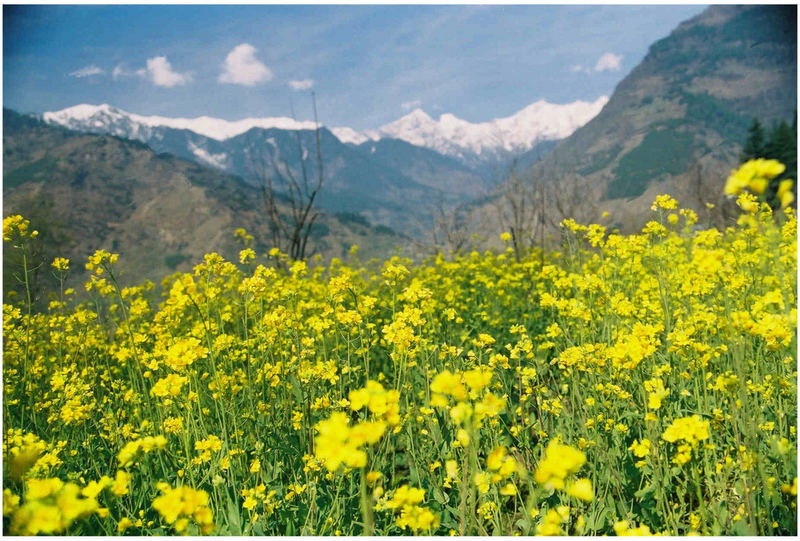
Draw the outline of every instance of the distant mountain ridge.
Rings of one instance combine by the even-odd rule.
[[[544,100],[538,100],[511,116],[480,123],[470,123],[451,114],[442,114],[437,121],[418,108],[407,115],[376,130],[365,132],[366,137],[375,140],[387,137],[403,140],[415,145],[430,148],[442,154],[460,159],[471,165],[526,152],[542,142],[563,139],[597,115],[607,102],[609,97],[603,96],[592,102],[578,101],[563,105],[552,104]]]
[[[360,132],[348,127],[330,127],[330,131],[342,142],[358,146],[368,141],[378,141],[389,138],[402,140],[456,159],[471,167],[482,166],[505,160],[528,151],[544,141],[552,141],[564,138],[598,114],[609,98],[603,96],[592,102],[578,101],[562,105],[539,100],[510,116],[485,122],[471,123],[448,113],[435,120],[419,109],[377,129]],[[42,118],[47,122],[90,133],[105,133],[147,142],[159,138],[165,129],[186,130],[216,141],[225,141],[243,134],[252,129],[313,130],[316,124],[310,121],[299,121],[284,117],[250,118],[232,121],[204,116],[193,118],[174,118],[159,116],[148,116],[131,113],[107,104],[97,105],[81,104],[61,110],[43,113]],[[218,160],[201,152],[195,157],[217,167]]]
[[[148,116],[131,113],[107,104],[97,105],[81,104],[56,111],[43,113],[42,117],[45,122],[56,124],[78,131],[96,131],[134,139],[149,139],[148,129],[163,127],[190,131],[218,141],[222,141],[244,133],[253,128],[295,130],[315,129],[315,123],[311,121],[298,121],[285,117],[250,118],[232,121],[205,116],[193,118],[175,118],[159,116]]]
[[[565,106],[552,105],[540,100],[514,116],[483,124],[471,124],[445,114],[437,122],[418,110],[366,137],[348,128],[320,128],[320,146],[325,180],[317,203],[329,211],[359,213],[371,221],[417,237],[426,235],[430,228],[435,210],[461,205],[483,195],[506,174],[513,160],[518,159],[521,166],[533,163],[549,150],[557,139],[570,131],[605,103],[603,97],[592,104],[581,102]],[[304,172],[314,179],[317,174],[315,123],[282,118],[252,118],[233,122],[207,117],[189,119],[137,115],[105,104],[98,106],[84,104],[41,115],[44,123],[86,133],[107,134],[143,142],[158,153],[167,153],[238,176],[256,187],[265,177],[291,174],[299,179]],[[414,128],[414,118],[421,120],[418,130]]]

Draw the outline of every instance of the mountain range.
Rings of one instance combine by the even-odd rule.
[[[251,186],[258,188],[270,176],[277,186],[282,186],[290,176],[300,179],[304,173],[315,180],[319,172],[315,128],[286,119],[253,119],[234,124],[215,119],[167,120],[131,115],[109,106],[79,106],[60,113],[42,115],[48,125],[59,125],[85,133],[108,134],[142,142],[159,154],[168,154],[199,163],[222,172],[240,177]],[[403,164],[413,163],[420,178],[409,177],[399,169],[382,162],[384,153],[350,143],[342,143],[328,128],[320,127],[319,146],[323,167],[324,187],[318,200],[320,206],[330,211],[359,213],[370,221],[412,234],[419,234],[427,228],[428,203],[441,199],[450,204],[457,204],[487,189],[488,185],[484,179],[451,158],[396,140],[395,151],[404,154]],[[448,190],[436,184],[439,179],[458,179],[458,190]],[[442,175],[424,174],[434,170]]]
[[[368,138],[376,140],[388,137],[403,140],[415,145],[425,147],[458,159],[473,167],[525,153],[543,141],[555,141],[565,138],[598,114],[608,100],[608,96],[603,96],[592,102],[578,101],[563,105],[552,104],[542,99],[533,103],[511,116],[480,123],[470,123],[451,114],[443,114],[436,121],[420,109],[416,109],[407,115],[378,129],[365,132],[362,142]]]
[[[448,113],[435,120],[419,108],[400,118],[377,129],[360,132],[348,127],[333,127],[329,129],[341,143],[357,145],[388,139],[398,139],[462,161],[469,166],[483,165],[525,153],[541,142],[563,139],[598,114],[608,100],[608,96],[602,96],[593,102],[578,101],[562,105],[539,100],[510,116],[479,123],[471,123]],[[313,130],[316,123],[309,121],[297,121],[287,117],[253,118],[232,121],[204,116],[193,118],[173,118],[158,116],[146,116],[127,112],[107,104],[97,105],[82,104],[57,111],[45,112],[41,117],[47,122],[90,133],[105,133],[142,141],[147,143],[164,138],[165,129],[184,130],[220,142],[228,140],[254,129]],[[212,154],[196,149],[192,151],[196,158],[216,167],[224,167],[226,156]]]
[[[371,221],[420,238],[430,230],[434,211],[464,204],[488,192],[507,172],[513,159],[527,166],[540,158],[556,143],[598,112],[608,98],[602,97],[592,103],[580,102],[564,105],[554,105],[541,100],[506,118],[473,124],[444,113],[437,122],[419,109],[379,129],[362,134],[350,128],[320,128],[319,148],[323,166],[324,188],[320,193],[319,204],[329,211],[358,213]],[[256,187],[268,177],[301,177],[304,173],[314,179],[319,174],[315,124],[286,118],[252,118],[234,121],[205,117],[188,119],[137,115],[105,104],[97,106],[83,104],[58,111],[44,113],[41,117],[45,123],[87,133],[107,134],[143,142],[158,153],[169,153],[240,177]]]

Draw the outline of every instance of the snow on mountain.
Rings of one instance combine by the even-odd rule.
[[[348,127],[337,127],[331,128],[331,132],[343,143],[352,143],[358,145],[370,139],[368,137]]]
[[[442,114],[437,121],[419,108],[403,117],[379,128],[361,133],[348,127],[337,127],[330,129],[341,142],[359,145],[369,140],[396,138],[473,164],[529,150],[540,142],[565,138],[598,114],[608,100],[605,95],[592,102],[580,101],[560,105],[538,100],[511,116],[474,124],[450,114]],[[284,117],[253,118],[231,121],[205,116],[194,118],[174,118],[133,114],[106,104],[97,106],[83,104],[42,115],[45,121],[77,130],[106,133],[146,141],[163,137],[160,127],[187,130],[218,141],[224,141],[254,128],[276,128],[286,130],[315,129],[315,122],[299,121]],[[207,163],[221,163],[226,157],[217,155],[200,155],[205,150],[192,148],[191,152]]]
[[[427,147],[449,156],[464,158],[467,153],[480,156],[486,153],[521,152],[529,150],[539,142],[565,138],[598,114],[609,99],[605,95],[592,102],[578,101],[563,105],[553,104],[543,100],[535,102],[511,116],[480,123],[470,123],[451,114],[442,114],[437,121],[418,108],[407,115],[376,130],[366,132],[367,136],[375,140],[385,137],[397,138],[415,145]]]
[[[188,130],[213,139],[221,141],[243,133],[253,128],[276,128],[286,130],[315,129],[315,123],[311,121],[299,121],[284,117],[249,118],[237,121],[232,121],[204,116],[193,118],[173,118],[158,116],[146,116],[130,113],[106,104],[97,106],[82,104],[58,111],[43,113],[43,119],[47,122],[59,124],[72,129],[95,131],[100,128],[109,133],[139,139],[147,136],[148,128],[165,127]]]
[[[189,140],[188,146],[191,151],[198,160],[214,167],[224,170],[226,169],[228,157],[226,153],[221,153],[213,154],[202,148]]]

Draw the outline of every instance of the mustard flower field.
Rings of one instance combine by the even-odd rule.
[[[162,296],[152,286],[118,283],[118,255],[99,250],[87,260],[89,301],[75,303],[75,293],[61,288],[45,313],[32,312],[26,299],[3,307],[3,526],[11,534],[430,535],[687,535],[797,535],[797,479],[797,225],[787,186],[779,194],[786,208],[773,211],[761,199],[764,162],[732,176],[726,191],[737,196],[742,216],[726,230],[698,227],[696,214],[665,194],[655,199],[652,219],[640,233],[627,236],[565,220],[559,250],[516,257],[512,251],[441,255],[416,264],[399,258],[361,263],[356,254],[318,266],[290,261],[277,251],[256,255],[243,231],[240,261],[230,262],[213,253],[191,271],[165,277]],[[24,252],[34,232],[23,216],[8,216],[3,223],[4,243]],[[63,277],[82,261],[53,260],[51,271]]]

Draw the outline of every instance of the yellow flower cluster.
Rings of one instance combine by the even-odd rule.
[[[154,437],[148,436],[128,442],[118,454],[118,461],[121,467],[126,467],[132,464],[139,452],[149,453],[150,451],[164,449],[167,443],[166,439],[162,434]]]
[[[422,531],[429,531],[438,528],[440,522],[438,516],[428,508],[417,506],[403,506],[401,513],[396,522],[399,527],[404,529],[409,528],[415,532]]]
[[[654,378],[644,382],[645,389],[648,393],[648,409],[657,410],[661,407],[663,400],[670,394],[670,390],[664,387],[663,379],[659,378]]]
[[[640,441],[636,438],[628,448],[636,457],[641,458],[647,457],[651,454],[652,443],[648,438],[644,438]],[[645,465],[646,461],[642,460],[636,462],[636,466],[641,467]]]
[[[208,354],[208,350],[203,346],[197,338],[189,337],[177,340],[168,347],[164,353],[164,363],[174,371],[179,372],[199,359],[203,358]]]
[[[490,419],[495,423],[497,417],[505,410],[506,398],[498,396],[488,390],[493,376],[493,370],[485,366],[481,366],[455,374],[446,369],[435,376],[430,385],[430,389],[433,394],[429,404],[434,407],[449,407],[449,397],[459,401],[449,409],[450,418],[459,428],[457,434],[457,443],[463,447],[469,446],[471,437],[482,427],[485,419]]]
[[[19,498],[9,491],[4,491],[4,516],[11,516],[9,532],[13,535],[23,535],[27,536],[43,534],[48,535],[62,533],[76,520],[88,517],[101,510],[95,497],[82,497],[80,486],[70,482],[66,483],[57,478],[47,478],[45,479],[28,479],[25,484],[24,502],[20,503]]]
[[[429,509],[419,505],[424,501],[425,494],[425,490],[404,485],[396,489],[391,499],[387,501],[382,505],[375,506],[379,509],[400,510],[400,514],[396,520],[397,526],[403,529],[410,528],[413,532],[422,531],[429,531],[439,526],[439,517]]]
[[[562,524],[569,519],[569,507],[565,506],[558,506],[557,508],[548,510],[547,513],[543,516],[541,522],[536,527],[536,534],[542,536],[558,536],[563,535]]]
[[[177,396],[181,394],[183,386],[187,383],[188,379],[189,378],[172,373],[158,380],[153,386],[150,391],[151,394],[158,397]]]
[[[698,443],[709,438],[709,421],[703,420],[697,414],[692,416],[675,419],[662,435],[662,440],[672,443],[680,441],[686,442],[678,445],[678,450],[672,461],[679,465],[685,464],[691,460],[692,450],[696,448]]]
[[[382,421],[371,421],[359,423],[351,427],[347,415],[341,412],[334,412],[328,420],[321,421],[316,425],[317,435],[315,439],[315,457],[324,463],[326,468],[332,472],[336,471],[341,464],[349,468],[361,468],[365,466],[367,461],[367,454],[361,447],[366,444],[374,444],[379,440],[386,430],[386,423]]]
[[[30,225],[30,221],[24,218],[20,215],[10,215],[3,219],[3,240],[7,242],[15,242],[19,240],[23,241],[27,238],[34,238],[38,235],[38,231],[29,229]]]
[[[726,183],[724,191],[726,195],[739,195],[746,189],[757,195],[764,194],[771,180],[777,177],[785,171],[786,167],[776,160],[759,158],[747,161],[738,169],[732,172]],[[794,182],[790,179],[781,181],[777,195],[783,209],[794,201],[794,196],[791,190]]]
[[[242,506],[245,510],[252,511],[258,504],[262,504],[262,512],[267,516],[271,515],[277,505],[275,498],[277,492],[274,490],[267,491],[265,484],[260,484],[255,487],[250,489],[242,489],[241,494],[244,499]]]
[[[673,443],[677,441],[682,440],[691,445],[696,446],[698,442],[709,438],[709,422],[704,420],[698,415],[692,415],[692,416],[675,419],[663,433],[662,437],[665,441]]]
[[[489,491],[490,485],[500,483],[507,480],[514,474],[522,469],[513,457],[508,455],[508,451],[506,447],[498,446],[486,457],[486,467],[487,471],[476,473],[474,477],[474,483],[481,494],[485,494]],[[515,496],[517,493],[517,489],[513,482],[507,482],[497,491],[504,496]]]
[[[37,470],[41,470],[44,465],[41,459],[48,445],[34,434],[17,429],[8,430],[4,439],[3,446],[4,464],[6,465],[8,474],[12,479],[20,479],[32,469],[35,474]],[[50,454],[53,459],[57,458],[57,453],[54,455]],[[35,466],[41,464],[39,468]]]
[[[104,268],[117,263],[118,259],[118,254],[113,254],[101,249],[95,252],[91,257],[90,255],[85,266],[86,270],[90,271],[94,271],[96,275],[102,274]]]
[[[212,434],[206,438],[195,442],[194,449],[199,452],[199,456],[195,457],[193,462],[198,464],[208,462],[211,458],[213,453],[218,453],[222,448],[222,440],[217,436]]]
[[[370,413],[376,417],[384,420],[390,425],[395,426],[400,422],[399,407],[399,392],[395,390],[386,391],[380,383],[375,381],[369,380],[365,388],[350,391],[348,395],[350,406],[353,411],[359,411],[366,406]]]
[[[619,536],[635,536],[640,537],[653,535],[650,530],[649,527],[643,524],[639,526],[631,527],[628,521],[622,521],[614,522],[614,531]]]
[[[207,534],[214,529],[213,513],[208,506],[209,500],[208,494],[204,491],[185,486],[171,487],[166,483],[161,482],[157,487],[163,494],[153,500],[152,506],[168,524],[172,525],[176,532],[184,534],[192,520],[199,528],[200,533]]]
[[[557,441],[551,441],[546,448],[543,459],[539,463],[534,474],[535,481],[549,489],[553,489],[560,490],[564,488],[567,477],[577,472],[583,465],[586,461],[586,455],[578,449],[561,443]]]
[[[69,270],[69,260],[65,258],[61,257],[56,257],[51,264],[52,267],[58,271],[62,271],[65,272]]]

